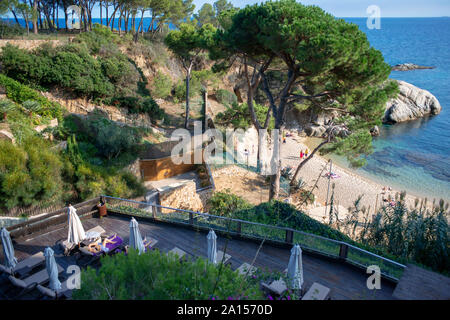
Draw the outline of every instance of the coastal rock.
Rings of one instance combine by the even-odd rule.
[[[10,131],[6,130],[0,130],[0,139],[9,141],[10,142],[14,144],[15,144],[15,140],[14,136]]]
[[[312,122],[314,125],[319,126],[328,125],[331,121],[333,119],[333,115],[331,114],[320,113],[313,116]]]
[[[442,108],[439,102],[434,95],[432,95],[429,91],[421,89],[413,85],[403,81],[397,81],[398,83],[400,92],[396,98],[388,101],[384,117],[382,122],[389,123],[394,123],[417,119],[426,115],[434,115],[439,114]]]
[[[380,131],[379,127],[375,125],[374,127],[370,129],[370,134],[373,136],[378,136],[380,135]]]
[[[14,144],[15,144],[16,141],[14,136],[8,124],[6,123],[0,123],[0,139],[2,140],[6,140]]]
[[[325,133],[327,129],[325,126],[319,125],[310,125],[305,128],[305,130],[304,130],[307,136],[316,137],[322,137],[324,133]]]
[[[392,70],[395,71],[407,71],[421,69],[433,69],[436,67],[426,66],[422,66],[415,64],[409,63],[405,63],[403,64],[399,64],[392,66]]]

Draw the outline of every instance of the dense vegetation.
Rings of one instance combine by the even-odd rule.
[[[18,206],[27,206],[44,201],[51,203],[60,199],[64,190],[61,173],[63,165],[58,155],[51,151],[48,142],[35,136],[29,136],[19,145],[14,145],[6,141],[0,140],[0,202],[2,207],[11,208]]]
[[[68,44],[54,47],[50,44],[45,44],[31,51],[8,45],[3,48],[0,57],[0,62],[2,66],[2,73],[24,84],[46,91],[52,88],[59,88],[78,97],[86,97],[98,103],[112,104],[125,109],[131,113],[147,113],[153,121],[162,119],[166,116],[153,99],[145,86],[148,80],[140,74],[140,70],[131,62],[127,56],[120,51],[118,45],[123,40],[108,29],[97,24],[91,32],[81,34]]]
[[[449,229],[446,217],[448,213],[448,204],[445,208],[442,201],[431,211],[425,209],[424,204],[418,205],[412,209],[408,209],[403,201],[404,194],[399,196],[394,206],[382,207],[372,219],[368,219],[365,209],[359,207],[359,201],[355,202],[355,206],[349,210],[353,213],[345,220],[338,223],[324,224],[295,209],[292,205],[283,202],[273,201],[253,206],[240,197],[226,192],[216,192],[209,201],[210,213],[216,215],[224,216],[271,225],[286,227],[322,236],[327,238],[346,242],[383,256],[402,262],[411,261],[428,267],[432,269],[446,274],[450,273]],[[355,228],[363,222],[361,228]]]
[[[78,201],[102,194],[113,194],[117,196],[132,197],[143,194],[143,187],[132,174],[122,169],[136,159],[141,143],[142,130],[121,126],[99,115],[88,116],[83,121],[75,116],[63,116],[62,106],[51,102],[34,90],[0,74],[1,85],[6,88],[7,96],[16,100],[0,99],[0,111],[3,115],[0,124],[0,128],[10,130],[15,137],[15,144],[5,140],[0,140],[0,210],[7,210],[17,207],[27,207],[37,205],[43,207],[68,201]],[[35,130],[36,125],[47,125],[55,115],[60,120],[58,127],[48,128],[41,132]],[[61,141],[67,141],[66,151],[55,144]],[[47,139],[52,136],[53,142]]]
[[[180,299],[184,300],[241,299],[261,299],[263,296],[256,282],[250,282],[227,267],[222,267],[214,265],[201,258],[191,261],[182,262],[174,256],[168,256],[155,250],[139,256],[134,250],[127,255],[120,254],[110,257],[102,258],[100,270],[89,268],[82,272],[81,283],[81,289],[74,291],[72,298],[86,300],[120,300],[124,299],[141,300],[176,300]]]
[[[223,112],[218,113],[214,121],[219,125],[227,127],[230,126],[234,128],[240,128],[245,130],[251,127],[252,125],[250,114],[250,112],[246,103],[240,104],[236,102],[232,102],[232,104]],[[266,120],[268,107],[258,104],[254,105],[255,114],[258,120],[263,124]],[[269,119],[267,129],[270,130],[274,128],[274,122],[273,118]]]

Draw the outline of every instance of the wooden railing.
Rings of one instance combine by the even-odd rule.
[[[62,223],[67,220],[67,207],[64,207],[53,212],[34,218],[28,220],[24,222],[16,224],[7,228],[10,233],[12,238],[20,237],[47,229],[50,226]],[[99,197],[91,199],[81,203],[75,204],[74,206],[77,210],[78,215],[82,216],[95,210],[100,198]]]
[[[286,245],[300,244],[302,249],[316,254],[329,257],[365,269],[373,264],[379,266],[382,274],[385,278],[397,282],[406,266],[397,262],[378,255],[344,242],[289,228],[230,218],[212,215],[188,210],[176,209],[148,203],[112,197],[104,196],[108,202],[108,209],[120,214],[145,218],[149,218],[153,221],[158,221],[184,225],[200,230],[206,230],[213,229],[217,232],[252,240],[264,240],[268,242]],[[166,213],[161,213],[163,208]]]

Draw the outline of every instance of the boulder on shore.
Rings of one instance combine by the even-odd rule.
[[[389,123],[394,123],[412,120],[423,117],[427,115],[434,115],[439,114],[442,108],[437,98],[428,91],[417,87],[406,82],[397,80],[400,92],[397,97],[388,101],[384,117],[382,122]]]
[[[433,69],[436,67],[428,66],[422,66],[415,64],[409,63],[405,63],[403,64],[399,64],[392,66],[392,70],[395,71],[407,71],[421,69]]]

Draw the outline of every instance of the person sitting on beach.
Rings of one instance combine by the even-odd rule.
[[[92,243],[91,242],[88,246],[88,250],[93,253],[99,253],[102,251],[107,252],[110,250],[105,246],[109,243],[113,244],[114,242],[107,238],[104,239],[102,243],[101,238],[98,238],[97,240]],[[115,235],[112,237],[115,238]]]

